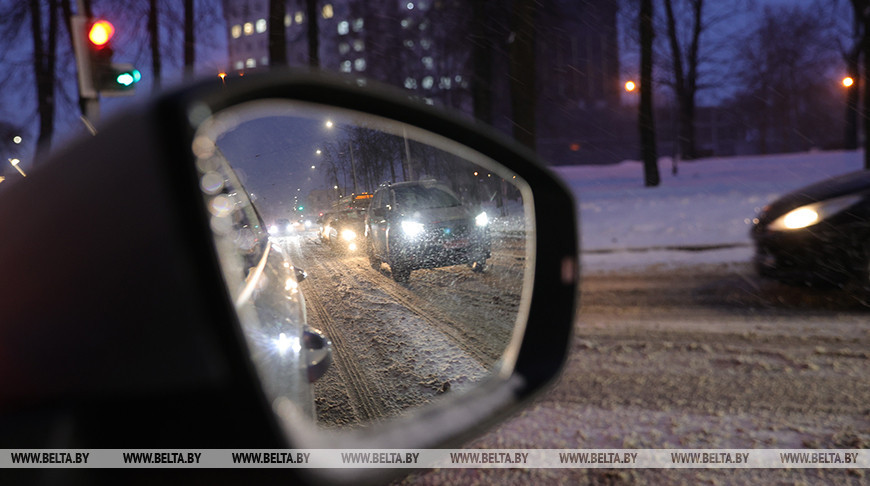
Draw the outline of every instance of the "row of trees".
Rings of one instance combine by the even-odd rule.
[[[624,0],[622,12],[624,24],[638,26],[626,32],[628,41],[639,52],[640,82],[639,124],[646,186],[659,185],[654,113],[654,85],[664,88],[676,103],[678,132],[676,156],[691,160],[699,155],[696,139],[697,105],[702,94],[739,114],[748,134],[757,143],[759,152],[799,149],[804,141],[819,140],[818,134],[836,125],[845,126],[842,146],[848,149],[858,148],[860,120],[870,113],[870,83],[864,82],[870,72],[870,0],[817,0],[809,3],[764,7],[760,16],[750,18],[745,12],[757,11],[758,5],[751,0],[716,2],[701,0]],[[835,84],[845,72],[855,81],[843,92]],[[859,85],[864,89],[864,117],[859,107]],[[870,123],[864,123],[864,140],[870,140]],[[865,166],[870,169],[870,151],[865,151]],[[833,115],[841,122],[832,123]],[[712,94],[726,92],[727,96]]]
[[[57,130],[58,115],[65,115],[62,121],[67,123],[85,113],[85,100],[79,99],[75,83],[76,75],[72,44],[71,20],[73,15],[106,16],[117,26],[116,58],[123,56],[123,61],[132,61],[138,66],[147,65],[150,69],[149,79],[152,90],[159,90],[167,74],[166,68],[181,73],[181,78],[188,79],[194,75],[196,47],[201,47],[197,34],[203,30],[198,25],[214,25],[215,20],[221,22],[219,0],[186,0],[179,2],[168,0],[26,0],[0,0],[0,44],[4,45],[2,57],[4,69],[0,77],[0,89],[4,94],[5,105],[0,110],[4,117],[15,122],[20,133],[36,122],[35,160],[39,160],[50,147]],[[35,99],[35,109],[30,116],[22,100]],[[143,25],[141,18],[148,18]]]

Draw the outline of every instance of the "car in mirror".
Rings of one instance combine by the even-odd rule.
[[[76,141],[37,166],[30,178],[0,193],[0,221],[12,229],[0,250],[4,263],[0,334],[0,423],[2,447],[167,448],[431,448],[456,445],[514,411],[556,377],[566,357],[578,296],[579,263],[573,199],[559,181],[526,149],[487,129],[377,86],[311,73],[271,73],[247,76],[226,85],[204,82],[163,96],[116,117],[91,138]],[[318,203],[326,207],[354,194],[376,192],[390,186],[389,204],[422,226],[426,248],[399,263],[415,277],[393,279],[370,266],[366,252],[340,256],[324,250],[315,231],[270,236],[265,221],[314,220]],[[414,207],[393,189],[409,187],[439,188],[454,209]],[[381,471],[351,475],[319,471],[320,479],[354,482]],[[390,249],[390,233],[405,231],[400,223],[384,228],[370,226],[365,232],[383,231]],[[398,253],[374,254],[392,266]],[[359,241],[370,248],[377,239],[369,233]],[[96,223],[81,233],[82,217]]]

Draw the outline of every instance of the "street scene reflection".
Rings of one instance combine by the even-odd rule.
[[[354,427],[401,415],[441,397],[461,393],[510,364],[510,345],[518,322],[522,322],[527,275],[531,270],[529,237],[534,233],[526,184],[495,162],[454,143],[445,143],[439,137],[389,121],[348,113],[288,104],[256,104],[213,118],[214,138],[219,153],[231,166],[266,226],[272,247],[307,275],[298,285],[305,302],[307,324],[321,331],[332,342],[333,366],[313,385],[317,423],[324,427]]]

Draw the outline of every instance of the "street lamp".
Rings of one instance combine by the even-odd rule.
[[[854,84],[854,80],[851,76],[847,76],[842,79],[842,84],[843,86],[848,88],[853,86]]]
[[[331,120],[327,120],[325,123],[325,127],[328,128],[332,128],[334,124],[333,123]]]
[[[623,85],[627,93],[628,92],[633,92],[637,87],[636,83],[630,80]]]
[[[20,144],[22,141],[22,137],[17,135],[13,137],[13,143],[16,144]]]

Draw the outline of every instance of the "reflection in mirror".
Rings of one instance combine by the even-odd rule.
[[[216,245],[257,368],[276,410],[292,403],[327,428],[357,427],[402,415],[440,398],[462,393],[489,377],[510,371],[525,321],[533,270],[534,223],[529,185],[498,163],[466,147],[413,127],[367,115],[297,102],[272,100],[246,104],[214,115],[200,127],[194,145],[207,205],[223,208],[212,212]],[[312,386],[300,378],[312,363],[299,336],[306,324],[323,332],[332,345],[332,365]],[[276,336],[284,336],[284,353],[275,358]],[[304,281],[286,268],[304,268]]]

